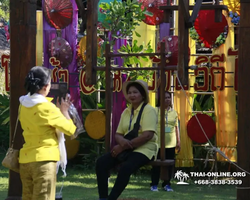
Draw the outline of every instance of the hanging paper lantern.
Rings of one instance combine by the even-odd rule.
[[[44,2],[43,9],[44,15],[47,22],[53,27],[57,29],[62,29],[68,26],[72,22],[73,10],[72,4],[70,0],[45,0]]]
[[[196,114],[196,116],[194,116],[188,121],[187,126],[187,133],[191,140],[197,143],[205,143],[208,141],[204,134],[204,133],[205,132],[208,138],[209,139],[210,139],[215,135],[216,131],[216,126],[214,121],[211,117],[206,114]],[[197,117],[204,131],[203,132],[197,120]]]
[[[194,25],[195,29],[199,36],[199,39],[204,43],[205,47],[212,48],[215,44],[217,40],[217,39],[222,33],[226,33],[223,35],[227,36],[228,28],[227,20],[226,19],[224,15],[222,15],[222,22],[215,22],[215,11],[213,10],[200,10],[198,16],[196,19]]]
[[[227,6],[229,11],[233,11],[231,12],[236,13],[239,15],[240,15],[240,0],[223,0],[223,4]]]
[[[164,11],[159,9],[158,6],[158,1],[156,0],[139,0],[139,3],[142,3],[141,9],[144,10],[146,7],[146,11],[150,13],[152,13],[153,16],[150,16],[145,14],[145,19],[142,21],[149,25],[158,25],[163,22],[164,16]]]
[[[49,43],[48,52],[50,57],[54,57],[58,60],[60,61],[60,66],[63,68],[67,68],[70,64],[72,61],[73,57],[73,53],[71,48],[69,44],[64,38],[58,37],[54,39]]]

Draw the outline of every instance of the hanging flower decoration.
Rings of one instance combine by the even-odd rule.
[[[191,38],[195,40],[199,43],[200,43],[202,47],[211,48],[218,48],[221,44],[225,43],[228,32],[228,26],[227,21],[224,15],[222,17],[222,22],[215,22],[215,11],[213,10],[201,10],[198,15],[197,19],[195,21],[194,26],[195,27],[190,29],[190,34]]]
[[[237,12],[230,11],[229,13],[229,17],[232,18],[231,22],[235,25],[239,25],[240,19],[240,17]]]

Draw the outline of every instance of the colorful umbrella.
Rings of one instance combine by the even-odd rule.
[[[228,30],[227,25],[228,27],[227,21],[224,15],[222,15],[222,22],[215,22],[215,11],[213,10],[200,10],[198,16],[195,21],[194,26],[196,30],[196,31],[200,37],[200,40],[206,45],[204,46],[209,48],[212,47],[215,43],[218,36],[222,33],[226,31],[227,32]]]
[[[166,60],[167,65],[177,65],[178,61],[178,36],[167,36],[163,38],[162,41],[157,44],[157,52],[160,52],[160,48],[161,42],[164,42],[165,44],[165,52],[168,53],[166,56],[167,59]],[[156,63],[160,63],[160,57],[151,57],[152,61]],[[189,56],[190,54],[190,48],[189,50]]]
[[[163,22],[164,16],[164,11],[159,9],[158,6],[158,1],[156,0],[139,0],[139,3],[142,3],[141,9],[144,10],[146,7],[146,11],[153,14],[152,15],[152,16],[145,14],[145,19],[143,20],[146,24],[151,25],[158,25]]]
[[[72,4],[70,0],[46,0],[44,1],[43,10],[44,14],[47,21],[51,26],[57,29],[62,29],[68,26],[72,22],[73,10]]]
[[[191,140],[198,143],[206,143],[207,141],[207,139],[204,134],[205,131],[206,134],[209,140],[211,138],[215,135],[216,131],[216,126],[214,121],[211,117],[206,114],[196,114],[196,116],[194,116],[188,121],[187,126],[187,133]],[[197,117],[204,131],[203,132],[197,120]]]
[[[84,37],[82,37],[79,43],[79,52],[78,52],[81,56],[83,61],[85,62],[86,60],[86,48],[87,42],[86,44],[87,38],[85,35]],[[97,55],[98,57],[101,56],[101,45],[102,45],[104,41],[99,37],[97,37],[97,47],[98,47],[97,51]]]
[[[63,68],[67,68],[70,64],[72,61],[73,57],[73,53],[71,48],[69,44],[64,38],[58,37],[52,40],[51,41],[48,48],[49,55],[50,57],[54,57],[58,60],[60,61],[60,66]]]

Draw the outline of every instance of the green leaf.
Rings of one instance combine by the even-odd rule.
[[[135,30],[135,34],[137,37],[141,37],[141,35],[137,32]]]

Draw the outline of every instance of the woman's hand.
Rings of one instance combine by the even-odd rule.
[[[181,145],[180,142],[177,142],[176,149],[177,153],[179,153],[181,149]]]
[[[133,149],[133,147],[131,141],[128,140],[124,138],[124,136],[118,133],[116,133],[115,136],[116,141],[124,150],[127,149]]]
[[[60,108],[61,111],[64,116],[68,119],[70,119],[70,117],[68,111],[72,102],[71,103],[70,96],[71,95],[66,95],[65,101],[62,97],[61,100],[61,105],[59,102],[59,96],[57,99],[57,107]]]
[[[133,149],[132,142],[131,141],[124,138],[120,140],[120,146],[124,149]]]
[[[120,145],[115,145],[112,150],[111,153],[112,157],[115,157],[119,154],[124,150]]]

